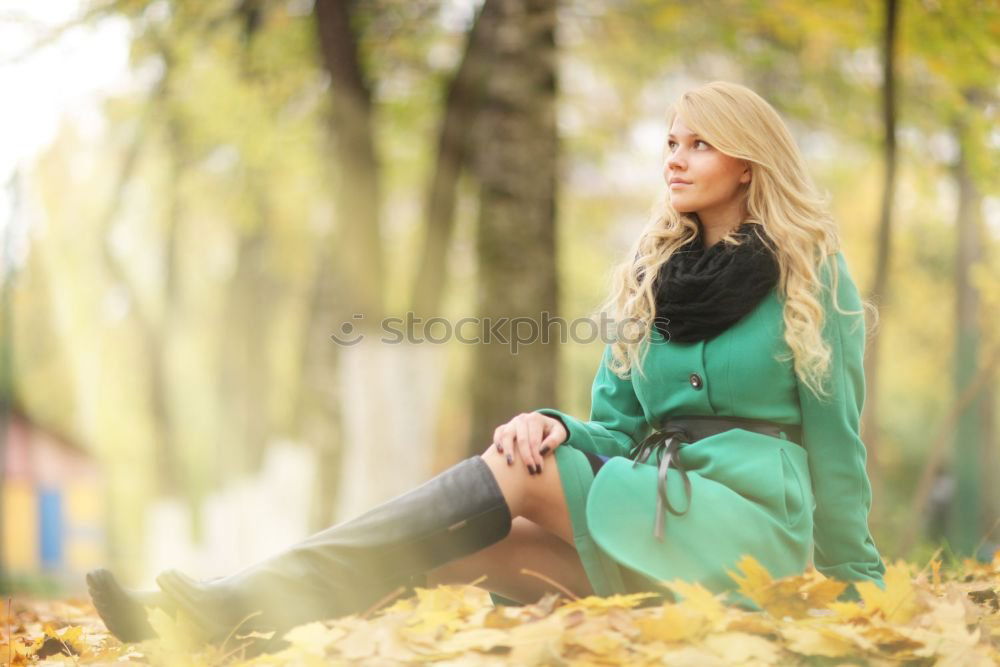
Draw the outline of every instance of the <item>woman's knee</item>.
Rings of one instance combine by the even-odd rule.
[[[561,456],[572,455],[580,452],[560,452],[564,447],[557,447],[552,454],[547,456],[540,472],[536,474],[529,473],[525,464],[515,459],[513,465],[507,462],[506,454],[499,453],[493,445],[482,456],[491,469],[514,516],[523,516],[565,539],[573,533],[568,524],[568,514],[563,486],[556,458]]]
[[[490,468],[504,496],[513,516],[522,516],[528,504],[528,495],[531,491],[530,482],[536,478],[527,472],[526,467],[515,459],[513,464],[508,463],[506,454],[498,452],[495,445],[491,445],[481,456]]]

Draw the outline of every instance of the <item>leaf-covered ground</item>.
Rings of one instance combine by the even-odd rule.
[[[528,607],[493,607],[486,592],[474,586],[442,586],[392,601],[369,613],[298,626],[280,638],[235,633],[221,646],[198,644],[197,629],[183,616],[171,618],[159,610],[149,610],[159,639],[124,646],[108,634],[87,600],[37,601],[11,599],[0,659],[1,664],[87,664],[128,662],[158,665],[462,664],[568,665],[647,664],[692,665],[953,665],[962,667],[1000,664],[1000,550],[990,564],[967,560],[957,570],[945,572],[936,559],[921,569],[901,561],[888,567],[885,590],[863,583],[857,586],[861,599],[856,602],[837,602],[844,585],[810,571],[801,576],[772,580],[756,561],[747,557],[732,575],[743,592],[765,610],[753,612],[730,606],[698,585],[676,582],[668,584],[680,601],[641,607],[648,594],[573,599],[553,594]]]

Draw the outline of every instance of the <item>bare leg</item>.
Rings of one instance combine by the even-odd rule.
[[[531,475],[522,462],[516,459],[513,465],[506,463],[506,456],[498,453],[493,445],[482,456],[493,472],[515,519],[510,534],[498,543],[428,572],[428,583],[468,583],[483,575],[487,576],[481,587],[522,603],[534,603],[545,593],[556,589],[539,578],[521,573],[522,568],[532,569],[552,579],[578,596],[592,595],[593,591],[573,542],[573,531],[558,469],[553,456],[546,457],[540,474]]]
[[[567,590],[580,597],[592,595],[593,591],[576,550],[561,539],[524,517],[516,517],[508,536],[499,542],[468,556],[451,562],[427,573],[427,582],[430,587],[440,584],[469,584],[485,575],[487,579],[476,585],[521,603],[531,604],[547,593],[555,591],[563,593]],[[522,573],[522,569],[532,570],[556,582],[560,586],[553,586],[544,580],[530,574]]]
[[[513,516],[523,516],[559,537],[567,544],[575,548],[572,524],[554,454],[544,457],[541,473],[533,475],[529,473],[524,462],[515,457],[513,465],[507,463],[506,456],[496,451],[494,444],[481,457],[486,461],[497,480]]]

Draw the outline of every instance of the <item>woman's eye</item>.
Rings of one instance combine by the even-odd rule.
[[[705,142],[706,141],[699,139],[694,141],[695,144],[703,144],[707,147],[711,146]],[[669,141],[668,146],[672,151],[674,148],[677,144],[673,141]]]

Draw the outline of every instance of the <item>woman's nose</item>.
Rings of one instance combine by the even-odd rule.
[[[683,170],[684,162],[680,159],[676,153],[668,157],[664,167],[664,175],[665,179],[669,179],[670,172]]]
[[[671,170],[675,170],[683,167],[683,163],[681,151],[679,149],[667,155],[666,169]]]

